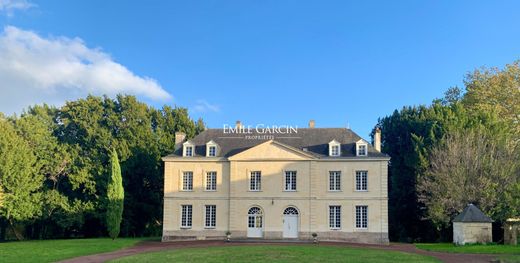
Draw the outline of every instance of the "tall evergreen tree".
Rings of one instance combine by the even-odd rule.
[[[107,198],[108,200],[106,216],[106,223],[108,232],[110,237],[114,239],[119,235],[123,212],[124,200],[124,190],[122,182],[121,170],[117,153],[114,148],[111,153],[110,163],[111,167],[111,171],[107,189]]]
[[[8,224],[11,228],[17,239],[23,239],[23,234],[17,229],[16,224],[19,222],[32,219],[40,214],[41,210],[41,195],[38,191],[42,188],[43,177],[36,173],[37,169],[36,157],[26,141],[19,136],[10,122],[4,119],[0,119],[0,191],[3,192],[2,197],[3,200],[0,209],[0,217],[2,217],[2,225]],[[2,234],[5,235],[5,228]]]

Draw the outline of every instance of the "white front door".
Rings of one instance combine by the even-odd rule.
[[[247,237],[256,238],[261,238],[263,235],[263,230],[262,225],[263,227],[263,221],[262,223],[263,218],[262,215],[249,215],[248,218],[248,224]]]
[[[283,224],[283,237],[286,238],[298,238],[298,215],[284,215]]]

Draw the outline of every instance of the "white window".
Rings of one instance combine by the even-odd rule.
[[[205,228],[215,228],[216,226],[216,205],[205,205]]]
[[[367,156],[368,152],[368,143],[362,139],[360,139],[360,140],[356,142],[356,156]]]
[[[217,155],[218,149],[218,145],[212,140],[206,143],[206,156],[209,157],[216,157]]]
[[[182,205],[181,208],[181,228],[191,228],[192,226],[192,205]]]
[[[341,145],[338,141],[334,140],[330,142],[329,143],[329,156],[340,156],[341,154]]]
[[[296,191],[297,182],[296,179],[296,171],[286,171],[285,174],[285,191]]]
[[[187,157],[192,157],[194,154],[194,146],[190,144],[186,144],[185,142],[184,149],[184,156]]]
[[[213,171],[206,173],[206,191],[216,191],[217,183],[217,173]]]
[[[329,206],[329,227],[332,229],[340,229],[341,227],[341,206]]]
[[[210,146],[209,149],[208,156],[213,157],[217,156],[216,155],[216,146]]]
[[[261,189],[261,172],[259,171],[252,171],[250,175],[250,191],[260,191]]]
[[[358,150],[358,156],[366,156],[367,154],[367,145],[359,145]]]
[[[355,219],[356,228],[360,229],[364,229],[368,228],[368,206],[356,206],[356,221]]]
[[[333,145],[331,151],[331,156],[339,156],[339,146],[337,145]]]
[[[339,171],[330,171],[329,174],[329,191],[340,191],[341,189],[341,172]]]
[[[356,175],[355,178],[356,182],[355,183],[356,187],[356,191],[367,191],[368,189],[368,185],[367,187],[368,181],[367,183],[368,177],[368,172],[366,171],[356,171]]]
[[[185,191],[192,191],[193,189],[193,172],[189,171],[187,172],[183,172],[182,181],[182,190]]]

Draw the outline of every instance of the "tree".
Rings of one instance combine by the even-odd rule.
[[[436,241],[440,239],[449,239],[448,229],[435,230],[430,219],[426,213],[426,207],[418,198],[417,181],[430,164],[431,151],[445,135],[451,132],[481,125],[488,127],[503,127],[503,123],[496,122],[496,116],[478,111],[468,111],[462,103],[454,101],[448,105],[444,105],[439,100],[429,106],[405,107],[400,111],[396,111],[391,115],[379,120],[378,127],[382,128],[382,151],[390,155],[391,159],[389,166],[389,218],[390,236],[391,240],[408,241],[420,240],[425,241]]]
[[[496,113],[512,125],[512,130],[516,132],[518,137],[520,133],[520,60],[507,65],[501,70],[497,68],[484,68],[478,69],[467,75],[465,80],[466,90],[463,100],[465,106],[470,109]]]
[[[37,212],[30,220],[13,220],[17,228],[29,238],[41,238],[78,236],[95,237],[103,235],[106,224],[108,177],[111,173],[110,160],[111,154],[107,154],[107,145],[112,146],[118,154],[125,192],[123,215],[120,230],[120,236],[133,236],[156,235],[161,232],[163,179],[163,165],[160,158],[172,152],[174,148],[174,135],[176,131],[184,131],[190,138],[205,129],[203,120],[193,121],[185,108],[165,106],[159,110],[138,101],[135,97],[119,95],[115,98],[91,96],[68,102],[63,106],[58,108],[41,105],[31,107],[19,116],[6,117],[0,112],[0,121],[5,121],[15,130],[18,137],[26,143],[35,160],[34,173],[40,180],[41,187],[32,194],[39,197],[35,205]],[[0,238],[6,234],[5,229],[8,225],[6,218],[0,215]]]
[[[111,167],[111,171],[107,189],[107,197],[108,205],[107,203],[106,222],[107,228],[110,238],[115,239],[119,235],[120,231],[120,227],[122,219],[124,202],[124,192],[121,174],[121,170],[117,153],[114,148],[111,153],[110,163]]]
[[[433,147],[429,156],[429,166],[419,178],[417,188],[420,201],[427,206],[427,215],[439,229],[449,227],[451,220],[457,214],[461,212],[468,203],[476,204],[481,209],[495,220],[502,222],[509,217],[516,215],[520,209],[511,197],[516,194],[518,197],[518,190],[520,186],[520,160],[518,150],[512,142],[508,133],[500,132],[481,125],[473,128],[451,131],[445,135],[442,141]]]
[[[39,192],[42,186],[43,177],[36,172],[38,169],[36,158],[27,142],[22,139],[16,132],[13,126],[8,120],[0,119],[0,186],[3,200],[0,209],[0,215],[10,226],[17,239],[23,239],[22,233],[16,228],[15,224],[22,221],[32,219],[40,214],[41,200],[41,195]]]

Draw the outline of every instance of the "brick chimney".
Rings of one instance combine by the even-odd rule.
[[[315,120],[310,120],[308,124],[308,127],[311,128],[315,128]]]
[[[182,147],[182,143],[185,141],[186,135],[184,132],[175,132],[175,150],[176,150]]]
[[[376,150],[380,152],[381,152],[381,129],[378,127],[377,127],[374,134],[374,140],[373,145],[375,149]]]

